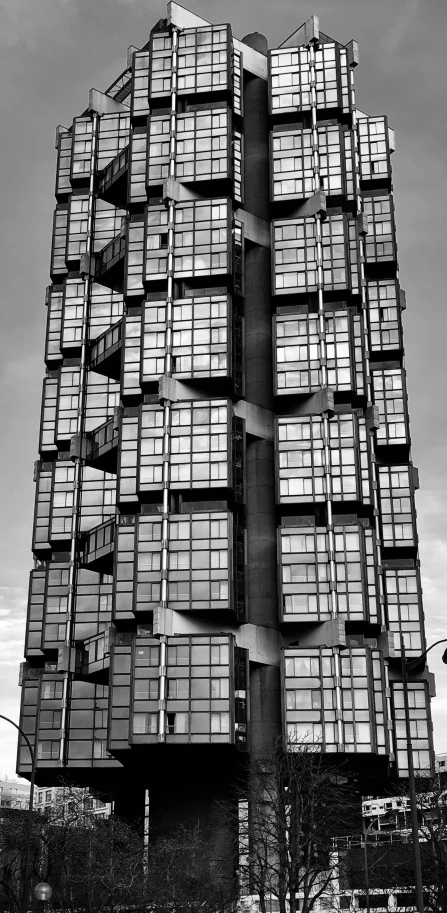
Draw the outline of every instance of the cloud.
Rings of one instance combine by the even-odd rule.
[[[76,5],[75,0],[0,0],[0,8],[3,13],[2,29],[0,35],[0,48],[10,48],[20,44],[30,48],[36,48],[43,33],[47,36],[54,33],[63,25],[65,26],[66,20],[74,15]]]
[[[409,0],[406,6],[397,16],[393,25],[386,29],[381,42],[382,48],[391,53],[397,52],[405,42],[411,27],[418,18],[420,5],[420,0]]]

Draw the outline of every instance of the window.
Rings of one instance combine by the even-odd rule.
[[[189,696],[189,679],[170,679],[167,680],[167,699],[176,700],[187,700]]]
[[[211,644],[211,665],[229,665],[229,649],[228,644],[215,645]]]
[[[39,720],[39,725],[41,729],[56,729],[60,728],[61,724],[62,710],[41,710]]]
[[[229,733],[229,713],[211,713],[211,733],[220,733],[224,734]]]
[[[168,712],[166,715],[166,733],[169,735],[188,733],[188,728],[189,714],[185,712],[175,712],[177,713]]]
[[[229,696],[229,679],[225,678],[211,678],[211,699],[227,699]]]
[[[59,741],[38,741],[37,746],[37,756],[38,760],[57,760],[59,757],[59,748],[60,744]]]
[[[136,666],[142,666],[146,665],[151,666],[159,666],[159,646],[137,646],[135,650],[135,658]]]
[[[63,692],[63,681],[43,681],[42,686],[41,695],[42,699],[58,699],[62,698]]]
[[[159,679],[139,679],[135,679],[134,694],[136,700],[158,700],[159,696]]]
[[[134,713],[133,718],[133,734],[158,734],[158,713]]]

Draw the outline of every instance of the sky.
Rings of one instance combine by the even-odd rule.
[[[152,26],[167,13],[164,0],[0,0],[0,91],[1,143],[0,268],[3,319],[0,346],[0,462],[0,712],[19,721],[19,664],[22,659],[28,575],[33,563],[30,550],[34,492],[32,477],[37,451],[46,310],[44,300],[49,266],[56,158],[53,141],[57,124],[67,125],[87,107],[89,88],[104,90],[125,67],[127,46],[143,47]],[[413,459],[420,472],[421,487],[416,496],[428,644],[447,635],[444,575],[447,564],[447,418],[445,405],[447,313],[444,290],[446,205],[444,164],[447,145],[445,109],[447,14],[445,0],[249,0],[188,0],[189,9],[215,24],[230,21],[236,38],[256,30],[267,35],[270,47],[276,47],[313,13],[319,16],[322,31],[344,44],[354,37],[359,42],[360,64],[355,71],[357,104],[369,114],[386,114],[397,136],[393,164],[401,284],[407,293],[404,331]],[[430,667],[437,675],[437,696],[432,705],[436,751],[447,751],[447,667],[441,664],[442,647],[432,651]],[[14,728],[0,720],[0,775],[15,776],[16,735]]]

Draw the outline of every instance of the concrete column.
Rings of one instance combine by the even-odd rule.
[[[248,436],[246,455],[247,594],[248,622],[273,628],[278,627],[277,562],[276,537],[274,452],[273,443]],[[273,407],[271,274],[270,250],[246,241],[245,252],[245,388],[247,401],[268,409]],[[268,89],[266,81],[244,72],[244,210],[268,222],[270,216]],[[261,756],[273,747],[281,731],[279,673],[278,667],[250,665],[250,748],[253,756]],[[262,53],[267,54],[267,40],[256,33],[245,37],[244,42]]]

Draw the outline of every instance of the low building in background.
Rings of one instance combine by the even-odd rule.
[[[19,809],[27,809],[29,805],[30,784],[25,781],[5,779],[0,779],[0,808]]]

